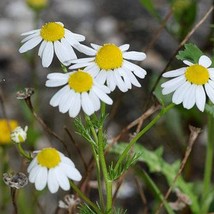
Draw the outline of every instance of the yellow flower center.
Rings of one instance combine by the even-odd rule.
[[[18,122],[14,120],[10,120],[8,121],[4,119],[0,119],[0,145],[7,144],[9,144],[11,142],[11,138],[10,135],[13,130],[18,126]]]
[[[202,85],[208,82],[209,78],[209,74],[208,69],[200,65],[196,64],[194,65],[192,65],[187,68],[185,72],[185,76],[187,80],[191,83],[198,85]]]
[[[90,74],[79,69],[78,71],[73,74],[71,74],[69,78],[68,83],[71,89],[72,89],[76,92],[82,93],[80,92],[85,92],[89,91],[92,87],[93,83],[93,80]]]
[[[98,51],[96,55],[95,61],[100,68],[105,70],[109,70],[118,68],[122,66],[123,60],[122,52],[116,45],[112,44],[104,44]]]
[[[59,40],[63,38],[65,34],[65,30],[63,26],[61,24],[54,22],[49,22],[42,26],[41,31],[40,29],[40,34],[42,38],[46,41],[53,42]]]
[[[56,149],[52,148],[46,148],[42,150],[38,153],[37,158],[38,164],[44,167],[46,167],[50,169],[51,168],[53,168],[57,166],[60,162],[61,161],[59,153]]]

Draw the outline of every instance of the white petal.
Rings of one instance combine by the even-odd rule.
[[[61,42],[57,41],[55,41],[54,44],[54,49],[57,56],[59,60],[63,65],[64,63],[65,62],[69,60],[71,60],[71,57],[70,59],[68,51]]]
[[[108,88],[110,87],[105,86],[107,85],[101,84],[100,83],[95,81],[94,84],[96,86],[104,92],[104,93],[108,94],[112,91]]]
[[[29,174],[29,181],[32,183],[34,183],[38,174],[40,170],[40,166],[38,164],[32,168]]]
[[[121,68],[119,69],[117,69],[122,77],[123,77],[125,83],[127,88],[130,89],[132,88],[131,82],[128,75],[127,75],[125,70]]]
[[[127,51],[129,49],[130,45],[129,44],[126,44],[122,45],[119,47],[122,52]]]
[[[140,83],[138,81],[135,76],[130,70],[126,70],[126,74],[128,75],[130,80],[133,85],[137,87],[141,87]]]
[[[71,165],[69,166],[75,167],[75,165],[71,159],[65,156],[63,156],[65,155],[60,152],[60,154],[61,162],[67,165]]]
[[[38,55],[39,56],[42,58],[43,53],[45,48],[47,44],[47,42],[46,41],[42,41],[42,42],[39,48]]]
[[[113,102],[111,98],[101,90],[98,86],[94,86],[92,89],[94,92],[100,99],[101,100],[107,104],[112,105]]]
[[[54,53],[53,43],[51,42],[47,42],[47,43],[44,49],[42,56],[42,63],[43,67],[49,67],[49,66],[51,63],[53,59]]]
[[[88,93],[84,92],[81,94],[81,99],[83,111],[88,115],[90,116],[90,115],[94,113],[95,109],[94,111],[94,107],[93,104],[89,97]]]
[[[199,59],[199,65],[201,65],[207,68],[212,64],[212,62],[209,57],[208,57],[204,55],[202,55]]]
[[[99,98],[97,96],[92,89],[89,93],[89,96],[94,106],[95,111],[98,111],[99,110],[101,105],[100,102]]]
[[[186,82],[179,87],[174,93],[172,98],[172,102],[176,104],[178,104],[182,103],[184,98],[186,94],[186,93],[191,86],[191,85],[190,83],[186,81]]]
[[[76,168],[69,165],[68,165],[61,163],[60,166],[63,171],[66,175],[67,177],[75,181],[79,181],[83,178],[82,177],[80,173]]]
[[[189,66],[193,65],[193,63],[187,60],[184,60],[183,63]]]
[[[125,60],[124,59],[123,68],[124,68],[131,71],[134,71],[134,74],[139,77],[142,78],[144,78],[147,72],[142,68],[139,66]]]
[[[96,77],[95,80],[101,84],[104,84],[106,81],[107,76],[107,72],[105,70],[101,70]]]
[[[141,61],[145,59],[146,58],[146,54],[142,52],[132,51],[128,51],[130,52],[124,52],[123,54],[123,58],[131,60]]]
[[[93,48],[96,50],[99,50],[102,46],[92,43],[90,44],[92,47]]]
[[[24,43],[33,38],[39,36],[40,33],[38,31],[37,33],[29,35],[23,39],[22,38],[21,43]]]
[[[43,190],[45,187],[47,183],[48,173],[48,171],[46,167],[40,167],[40,169],[37,175],[35,182],[35,188],[38,190]]]
[[[70,35],[76,40],[80,42],[85,40],[85,36],[84,36],[80,34],[74,33],[69,31]],[[67,33],[67,28],[66,31]]]
[[[183,84],[186,80],[184,76],[182,75],[183,76],[179,76],[170,80],[169,80],[166,82],[162,84],[161,83],[161,87],[165,88],[174,86],[175,85],[179,85]]]
[[[51,193],[55,193],[57,192],[59,188],[59,184],[57,180],[56,175],[54,168],[50,168],[52,169],[49,169],[48,176],[48,186],[49,190]]]
[[[45,85],[48,87],[56,87],[64,85],[67,83],[67,79],[63,79],[65,80],[47,80]]]
[[[163,74],[162,76],[167,78],[170,77],[176,77],[184,74],[187,68],[188,67],[184,67],[174,70],[169,71]]]
[[[76,44],[75,46],[74,44],[74,48],[78,50],[80,52],[85,54],[89,56],[95,56],[96,54],[96,50],[93,49],[85,45],[80,44]]]
[[[195,104],[196,100],[196,96],[195,92],[196,94],[196,89],[197,85],[193,84],[192,84],[190,88],[186,91],[186,93],[184,97],[183,104],[184,108],[189,109],[191,109]]]
[[[75,92],[72,90],[68,91],[64,96],[62,96],[59,106],[59,111],[62,113],[66,113],[68,110],[69,112],[69,110],[72,105],[72,104],[74,101]]]
[[[29,165],[27,169],[27,171],[29,174],[32,169],[33,168],[37,165],[37,160],[38,159],[34,158]]]
[[[205,84],[205,89],[208,96],[212,103],[214,103],[214,90],[209,84]]]
[[[61,188],[66,191],[70,189],[70,186],[69,181],[66,175],[62,169],[61,170],[60,164],[59,166],[54,168],[57,179],[58,182]]]
[[[89,67],[89,66],[83,70],[85,70],[85,71],[90,73],[92,75],[90,76],[96,77],[100,70],[98,66],[96,66],[98,65],[94,63],[92,64],[94,65]]]
[[[203,112],[205,107],[206,99],[206,95],[203,87],[204,86],[198,85],[196,89],[196,104],[199,110]]]
[[[61,89],[52,97],[50,101],[50,105],[54,107],[58,106],[64,94],[68,93],[70,89],[71,88],[67,85],[65,86]]]
[[[54,72],[56,73],[51,73],[47,75],[47,78],[50,80],[63,80],[67,79],[68,81],[69,75],[68,73],[60,73]]]
[[[20,47],[19,52],[22,53],[27,52],[27,51],[32,49],[38,45],[42,40],[43,39],[39,36],[36,36],[29,40]]]
[[[85,63],[81,63],[75,64],[69,67],[69,69],[72,69],[83,68],[91,64],[93,62],[87,62]]]
[[[109,71],[111,70],[107,71],[106,70],[107,75],[107,79],[106,83],[110,90],[113,91],[115,90],[116,86],[116,82],[114,76],[113,71]]]
[[[74,118],[75,117],[79,114],[81,107],[81,100],[80,95],[79,93],[75,93],[73,102],[69,110],[69,116]]]
[[[70,63],[74,64],[79,63],[77,64],[81,63],[85,63],[93,61],[95,58],[93,57],[86,57],[88,58],[75,59],[70,61]]]
[[[65,61],[71,61],[69,60],[77,59],[77,57],[72,47],[68,42],[67,40],[63,38],[62,40],[61,38],[61,42],[63,46],[64,47],[69,59]],[[67,64],[64,62],[65,65],[69,65]]]
[[[116,83],[118,87],[122,92],[126,92],[128,89],[126,86],[126,85],[122,79],[118,71],[114,71],[113,73],[116,81]]]
[[[39,31],[40,33],[40,29],[36,29],[36,30],[29,31],[21,34],[23,36],[34,34],[38,33]]]

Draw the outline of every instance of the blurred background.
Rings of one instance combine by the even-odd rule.
[[[214,2],[210,0],[155,0],[151,1],[137,0],[49,0],[44,8],[36,12],[23,0],[1,0],[0,5],[0,86],[2,101],[8,118],[17,120],[21,126],[29,125],[28,142],[24,147],[30,151],[53,145],[63,152],[63,148],[57,140],[48,135],[34,119],[24,102],[16,99],[16,92],[27,87],[35,88],[35,93],[32,97],[32,102],[36,110],[45,123],[66,141],[73,160],[84,175],[84,168],[76,150],[64,130],[65,126],[69,129],[88,162],[91,156],[88,144],[75,133],[71,118],[66,114],[59,113],[58,109],[50,106],[49,102],[56,89],[45,88],[46,77],[48,73],[62,70],[56,58],[53,63],[48,69],[42,68],[40,59],[37,55],[38,48],[25,54],[18,53],[20,42],[22,38],[20,34],[41,27],[44,22],[59,21],[64,23],[65,27],[73,32],[85,35],[84,45],[112,43],[119,45],[129,43],[131,50],[146,52],[147,58],[140,64],[148,73],[145,80],[139,80],[142,85],[141,89],[135,87],[124,94],[117,89],[111,95],[114,101],[114,105],[108,108],[109,115],[106,126],[108,139],[115,137],[125,127],[137,118],[153,104],[150,93],[157,79],[181,42],[197,22],[202,18]],[[194,147],[190,158],[185,168],[183,175],[186,181],[200,181],[203,177],[204,155],[206,136],[206,117],[204,113],[200,113],[195,109],[188,111],[178,106],[172,110],[151,130],[138,142],[148,149],[153,151],[160,147],[164,148],[163,157],[170,164],[183,157],[187,144],[189,132],[188,126],[189,124],[202,128],[202,132]],[[127,214],[153,213],[153,207],[157,202],[150,191],[143,182],[139,185],[144,189],[145,200],[142,200],[142,196],[138,190],[138,186],[133,178],[133,171],[127,174],[117,201],[116,205],[128,210]],[[57,209],[58,201],[66,194],[62,191],[56,195],[52,195],[47,191],[40,193],[33,191],[33,185],[28,185],[25,190],[19,192],[19,204],[22,214],[47,213],[66,213],[65,211]],[[194,33],[189,41],[195,43],[205,53],[210,57],[213,53],[213,26],[214,16],[212,13],[206,20]],[[20,172],[26,170],[26,164],[12,145],[7,145],[6,152],[8,163],[8,171]],[[153,179],[162,191],[166,192],[168,188],[166,178],[160,173],[150,173]],[[11,198],[7,196],[6,204],[1,202],[0,213],[12,213]],[[119,141],[127,142],[134,129],[123,135]],[[170,64],[171,69],[183,64],[175,59]],[[4,194],[9,195],[9,188],[0,189],[1,200]],[[149,166],[143,162],[138,165],[149,172]],[[90,191],[91,197],[97,199],[96,189]],[[191,213],[190,209],[186,208],[177,213]],[[0,107],[0,118],[4,119],[5,115]],[[160,94],[160,85],[156,87],[155,94]],[[171,97],[166,97],[164,101],[169,102]],[[92,180],[97,178],[92,174]],[[81,57],[81,53],[76,54]],[[29,197],[34,198],[29,201]]]

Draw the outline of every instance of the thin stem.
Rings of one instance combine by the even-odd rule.
[[[147,131],[151,129],[151,127],[155,125],[159,119],[173,107],[174,107],[174,104],[171,104],[162,109],[160,113],[143,129],[132,139],[123,152],[120,157],[115,166],[114,170],[117,171],[119,167],[122,162],[127,156],[128,153],[132,147],[140,137],[146,133]]]
[[[105,183],[106,191],[106,208],[107,212],[110,212],[112,208],[112,181],[113,180],[109,179],[108,171],[107,169],[105,157],[104,150],[103,133],[102,128],[100,128],[98,134],[98,152],[100,163],[102,170]]]
[[[211,116],[209,116],[208,121],[208,142],[206,150],[206,156],[205,167],[203,183],[203,187],[202,202],[202,209],[201,213],[204,214],[206,214],[209,208],[209,204],[205,202],[207,201],[206,200],[210,191],[210,187],[212,174],[213,162],[214,143],[214,131],[213,133],[214,127],[214,118]]]
[[[81,199],[82,199],[89,205],[99,214],[101,214],[101,212],[97,206],[95,206],[97,205],[93,203],[87,196],[83,194],[81,190],[71,181],[70,180],[70,184],[74,191],[78,194]]]
[[[29,160],[32,160],[32,158],[30,154],[25,152],[21,145],[21,143],[18,143],[17,148],[20,154],[24,157]]]

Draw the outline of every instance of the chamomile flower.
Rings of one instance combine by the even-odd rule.
[[[76,59],[77,57],[73,49],[77,45],[78,45],[78,49],[81,49],[80,41],[84,41],[85,37],[79,34],[73,33],[65,28],[64,29],[64,25],[60,22],[50,22],[45,24],[40,28],[42,29],[33,30],[22,34],[22,36],[27,36],[21,42],[21,43],[25,43],[20,47],[19,52],[22,53],[27,52],[27,51],[32,49],[41,43],[40,47],[39,48],[38,54],[41,58],[43,67],[48,67],[51,63],[53,59],[55,53],[61,63],[66,64],[66,61],[73,59]]]
[[[29,180],[31,183],[35,183],[35,188],[38,190],[43,190],[46,186],[47,185],[50,192],[54,193],[58,191],[59,187],[66,191],[70,189],[69,179],[71,179],[75,181],[80,181],[82,177],[80,173],[75,167],[74,163],[60,152],[53,148],[45,148],[35,153],[36,153],[36,155],[29,165],[27,170],[29,174]]]
[[[19,126],[13,130],[10,136],[11,136],[11,140],[16,143],[20,143],[24,142],[27,138],[27,132],[28,128],[26,125],[24,129],[21,127]]]
[[[214,103],[214,68],[209,68],[212,62],[207,56],[203,55],[199,59],[198,63],[194,64],[186,60],[182,61],[189,67],[184,67],[164,73],[162,77],[170,78],[174,78],[162,84],[161,87],[163,88],[162,93],[165,95],[174,92],[172,98],[172,103],[179,104],[183,103],[183,108],[190,109],[196,104],[199,110],[203,112],[205,107],[206,99],[206,95],[208,96],[212,103]]]
[[[70,69],[73,69],[87,67],[84,69],[96,77],[96,80],[102,84],[106,83],[112,92],[117,86],[122,92],[126,92],[127,90],[132,88],[132,85],[139,87],[142,87],[135,76],[136,76],[142,79],[146,76],[146,72],[144,69],[137,65],[133,63],[128,61],[129,60],[143,61],[146,57],[145,53],[141,52],[131,51],[126,51],[129,49],[129,45],[127,44],[118,47],[114,44],[105,44],[101,46],[93,44],[90,45],[94,48],[87,49],[87,53],[83,51],[83,52],[92,57],[73,60],[69,61],[74,65],[70,66]]]
[[[46,82],[46,87],[54,87],[63,86],[52,98],[50,101],[50,105],[54,107],[59,106],[59,111],[63,113],[69,112],[70,117],[76,117],[79,113],[82,107],[84,112],[88,115],[90,115],[99,110],[101,105],[100,100],[107,104],[111,105],[113,102],[111,98],[107,94],[111,92],[108,87],[97,82],[90,73],[79,69],[79,70],[63,74],[61,73],[52,73],[47,76],[48,80]]]

